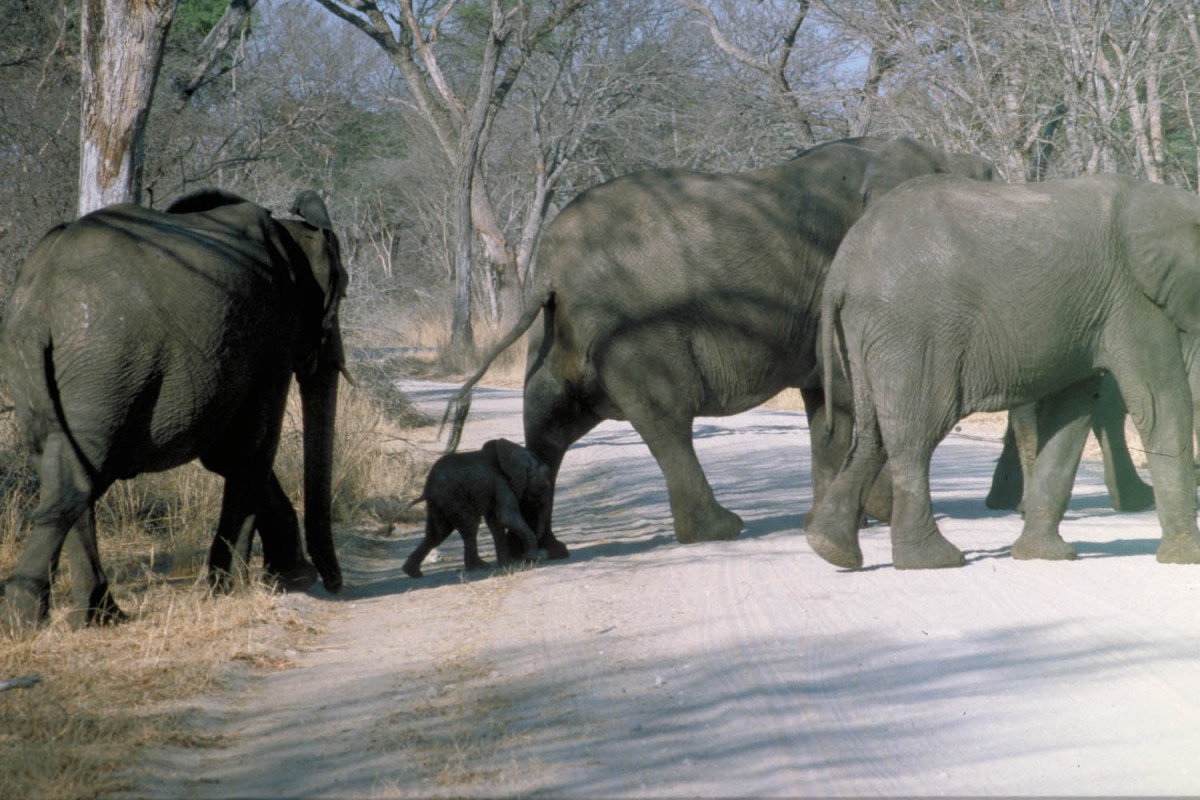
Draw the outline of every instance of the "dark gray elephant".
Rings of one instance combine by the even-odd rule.
[[[862,566],[856,526],[866,490],[875,479],[886,454],[893,478],[892,552],[897,569],[961,566],[964,555],[942,536],[933,519],[929,491],[929,466],[933,449],[960,418],[977,411],[993,411],[1038,401],[1038,429],[1043,442],[1026,489],[1024,529],[1012,548],[1016,558],[1071,558],[1074,552],[1058,532],[1103,370],[1111,373],[1145,443],[1163,537],[1156,556],[1163,563],[1200,563],[1192,450],[1191,399],[1178,332],[1200,333],[1200,198],[1184,191],[1119,176],[1097,176],[1075,180],[1021,185],[985,185],[947,177],[918,179],[895,191],[867,213],[845,240],[831,268],[823,299],[822,350],[831,360],[837,339],[853,385],[857,430],[853,451],[808,521],[808,541],[823,558],[842,567]]]
[[[910,139],[857,138],[822,144],[781,165],[738,174],[713,175],[677,170],[656,170],[622,177],[582,193],[552,222],[538,251],[538,285],[523,317],[450,403],[458,431],[465,416],[470,390],[496,356],[542,316],[530,336],[524,391],[525,444],[548,465],[555,480],[567,448],[604,419],[628,420],[647,444],[665,476],[678,542],[735,538],[742,529],[742,518],[718,504],[692,446],[694,417],[737,414],[763,402],[787,387],[799,387],[813,429],[827,411],[816,358],[819,300],[826,270],[844,234],[870,204],[909,178],[930,173],[951,173],[989,180],[993,167],[980,157],[950,154]],[[818,495],[839,465],[849,440],[849,418],[835,428],[846,433],[840,441],[813,440],[813,484]],[[568,553],[551,531],[551,507],[546,508],[538,526],[540,544],[554,558]],[[891,511],[886,480],[868,512],[884,519]],[[832,412],[843,417],[851,412],[847,401]]]
[[[410,577],[422,577],[420,566],[431,550],[439,546],[453,531],[458,530],[464,541],[464,561],[467,569],[479,569],[488,565],[478,554],[477,536],[480,519],[485,520],[493,538],[498,563],[503,565],[511,561],[516,544],[525,559],[537,560],[538,542],[528,520],[536,520],[542,505],[547,502],[552,487],[548,467],[527,450],[504,438],[486,441],[479,451],[450,453],[439,458],[430,469],[422,495],[412,503],[427,501],[426,535],[402,567]]]
[[[24,439],[35,455],[42,485],[28,543],[5,587],[9,615],[20,625],[34,624],[47,614],[50,586],[65,542],[70,559],[76,623],[109,623],[123,616],[112,597],[97,551],[93,504],[115,480],[176,466],[198,457],[205,467],[225,477],[223,502],[209,559],[210,579],[222,585],[237,559],[247,559],[254,528],[261,533],[266,569],[290,585],[309,585],[314,577],[300,545],[296,515],[272,471],[289,384],[296,375],[304,407],[305,522],[308,551],[328,590],[337,592],[343,583],[330,532],[331,461],[338,374],[345,368],[337,312],[348,281],[324,204],[314,192],[301,193],[294,209],[303,219],[277,219],[267,210],[232,194],[209,190],[181,198],[164,213],[130,205],[112,205],[52,230],[35,248],[21,270],[0,334],[0,352]]]

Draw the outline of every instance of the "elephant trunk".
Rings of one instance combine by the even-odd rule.
[[[308,553],[319,573],[327,592],[336,593],[342,588],[343,580],[332,540],[331,511],[333,445],[338,386],[338,370],[336,366],[324,365],[316,372],[299,380],[303,419],[305,535]]]

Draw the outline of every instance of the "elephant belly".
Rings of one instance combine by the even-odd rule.
[[[981,345],[968,352],[964,362],[961,384],[963,413],[999,411],[1018,405],[1035,401],[1097,374],[1101,371],[1090,348],[1084,347],[1041,348],[1034,346],[1026,347],[1019,353],[1012,349],[996,346]]]

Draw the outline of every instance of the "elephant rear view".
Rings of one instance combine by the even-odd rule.
[[[22,269],[0,333],[0,353],[25,441],[35,455],[42,488],[29,541],[6,587],[8,614],[18,625],[35,624],[47,614],[50,587],[64,543],[72,565],[76,623],[111,622],[123,616],[113,600],[96,549],[93,504],[114,481],[178,466],[195,458],[225,479],[222,507],[210,555],[210,580],[221,585],[239,557],[246,560],[255,528],[262,536],[265,567],[291,585],[307,585],[314,577],[300,545],[296,515],[272,471],[290,380],[297,376],[303,405],[305,464],[305,523],[309,553],[328,590],[337,592],[342,582],[330,532],[330,474],[338,374],[345,368],[337,313],[347,280],[325,205],[314,192],[302,192],[293,206],[302,219],[277,219],[266,209],[226,192],[206,191],[184,197],[164,212],[128,205],[110,206],[52,230],[34,249]]]

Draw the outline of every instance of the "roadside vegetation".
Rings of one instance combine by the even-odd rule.
[[[219,742],[191,741],[182,725],[178,701],[213,689],[230,671],[286,669],[290,652],[321,631],[323,610],[310,604],[302,608],[263,584],[259,557],[231,593],[214,596],[206,584],[205,563],[220,503],[222,481],[195,463],[163,473],[149,474],[114,485],[97,506],[98,539],[117,601],[132,620],[116,627],[73,631],[68,625],[70,570],[64,565],[55,583],[50,623],[32,635],[19,636],[0,628],[0,681],[22,678],[38,679],[38,683],[0,693],[0,798],[65,798],[103,796],[121,788],[120,770],[142,745],[168,742],[198,747],[217,746]],[[377,363],[358,363],[356,386],[344,387],[339,400],[334,487],[335,538],[361,528],[379,529],[401,509],[403,499],[417,493],[428,461],[435,456],[434,428],[410,408]],[[0,574],[9,574],[29,533],[28,516],[36,502],[37,477],[29,458],[19,444],[11,410],[0,414]],[[298,398],[292,397],[275,469],[299,509],[302,453]]]

